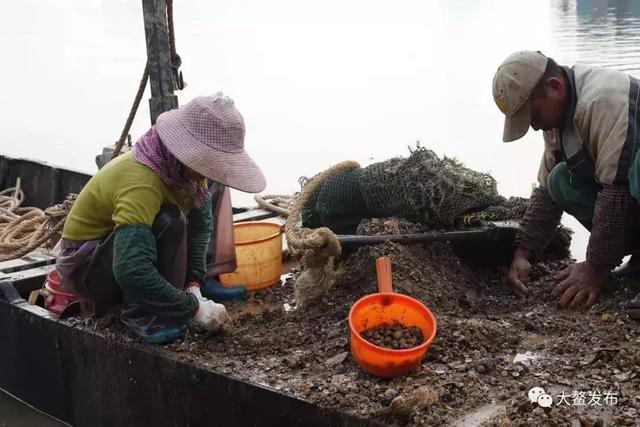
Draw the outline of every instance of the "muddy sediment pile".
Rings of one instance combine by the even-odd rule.
[[[188,333],[185,340],[157,348],[165,355],[259,384],[325,406],[367,417],[373,417],[389,425],[580,425],[581,416],[586,426],[600,418],[608,425],[633,425],[640,417],[640,325],[625,318],[622,307],[640,288],[635,282],[613,282],[602,294],[596,306],[587,312],[559,310],[550,292],[554,285],[551,275],[564,267],[566,260],[558,259],[534,265],[529,298],[519,300],[501,283],[507,267],[475,269],[466,266],[447,244],[407,245],[387,244],[363,247],[351,253],[339,266],[336,287],[313,303],[298,308],[293,298],[294,275],[284,283],[253,295],[250,300],[227,305],[235,323],[227,334],[216,336]],[[420,300],[431,309],[438,321],[438,333],[419,368],[410,375],[390,380],[381,379],[364,373],[355,363],[350,353],[348,315],[351,305],[361,297],[375,291],[375,259],[383,254],[392,258],[394,289]],[[82,323],[83,327],[114,335],[116,339],[133,341],[113,317]],[[420,232],[408,223],[384,220],[362,225],[370,232]],[[533,387],[541,387],[555,399],[553,405],[547,409],[529,401],[528,391]],[[563,393],[568,396],[579,393],[589,396],[582,406],[570,397],[557,404]],[[587,403],[596,391],[600,393],[599,405]]]

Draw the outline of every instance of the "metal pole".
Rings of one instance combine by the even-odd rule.
[[[509,236],[514,237],[520,227],[518,221],[487,221],[475,228],[452,231],[443,231],[409,234],[385,235],[336,235],[341,245],[369,245],[383,243],[388,241],[407,244],[412,243],[446,242],[453,241],[499,240],[501,236]]]
[[[147,50],[151,96],[149,100],[151,123],[155,124],[157,116],[164,112],[178,107],[178,98],[173,93],[172,70],[167,21],[167,13],[166,0],[142,0]]]

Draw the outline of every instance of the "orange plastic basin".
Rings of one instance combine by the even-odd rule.
[[[267,287],[279,282],[282,268],[282,226],[278,224],[265,222],[246,222],[234,224],[234,233],[237,268],[233,273],[220,274],[220,281],[223,286],[231,286],[239,284],[243,284],[251,291]]]
[[[391,292],[382,292],[368,295],[357,301],[352,307],[349,314],[349,322],[351,341],[351,348],[354,359],[364,371],[377,376],[388,378],[404,375],[414,370],[419,364],[435,336],[437,327],[436,320],[430,310],[423,304],[417,300],[408,296]],[[397,322],[407,327],[414,326],[419,328],[423,334],[424,342],[419,346],[407,349],[398,350],[384,348],[371,343],[360,336],[361,331],[384,324],[392,324]],[[387,265],[377,262],[379,289],[392,290],[391,284],[390,261],[380,259],[376,261],[386,261]]]
[[[351,334],[351,348],[354,359],[365,372],[382,377],[391,378],[406,374],[414,370],[419,364],[436,334],[436,320],[428,308],[418,301],[405,295],[392,293],[378,293],[365,296],[356,302],[352,307],[349,314],[349,323]],[[367,341],[359,335],[361,331],[383,324],[392,324],[396,322],[409,326],[416,326],[421,330],[425,341],[421,345],[408,349],[397,350],[380,347]]]

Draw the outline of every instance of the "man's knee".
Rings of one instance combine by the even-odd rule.
[[[598,185],[595,181],[591,182],[576,182],[572,181],[570,172],[567,164],[563,162],[556,165],[550,172],[547,182],[547,187],[552,198],[564,211],[572,215],[582,222],[584,221],[589,222],[592,217],[598,190]]]
[[[564,162],[558,164],[551,170],[547,179],[547,187],[550,194],[556,203],[562,207],[565,198],[563,189],[571,185],[570,180],[570,176],[568,168]]]

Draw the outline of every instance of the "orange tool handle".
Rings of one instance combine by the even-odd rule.
[[[389,293],[393,292],[392,280],[391,267],[391,261],[389,257],[384,256],[376,259],[376,270],[377,276],[378,292],[383,293]]]

